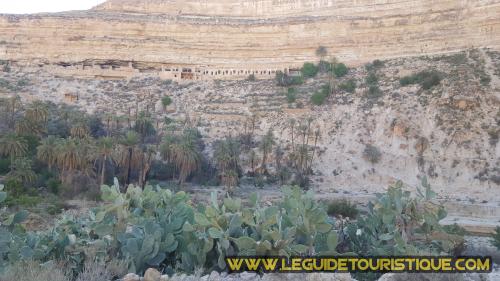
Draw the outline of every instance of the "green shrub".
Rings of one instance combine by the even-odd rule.
[[[373,85],[369,87],[367,93],[367,98],[370,100],[375,101],[379,98],[383,96],[383,94],[378,85]]]
[[[342,90],[350,93],[354,93],[356,88],[356,81],[354,79],[350,79],[340,84],[339,87]]]
[[[449,225],[445,225],[443,228],[444,231],[449,234],[454,234],[463,236],[468,234],[468,232],[462,227],[455,223],[456,224]]]
[[[370,144],[369,144],[367,145],[366,145],[364,150],[363,153],[363,158],[373,164],[375,164],[379,162],[381,158],[382,155],[379,149],[376,147]]]
[[[447,234],[439,223],[447,214],[444,207],[433,201],[436,195],[432,190],[424,177],[422,181],[422,187],[417,189],[417,195],[412,197],[411,192],[403,190],[403,184],[399,182],[389,188],[386,193],[378,195],[376,201],[368,205],[368,214],[357,219],[356,223],[347,226],[347,233],[352,251],[362,256],[379,255],[389,256],[398,255],[437,255],[445,253],[451,254],[464,245],[463,235]]]
[[[370,86],[373,85],[377,85],[379,80],[375,72],[370,72],[366,78],[365,79],[366,84]]]
[[[324,93],[325,92],[315,92],[311,97],[311,102],[315,105],[319,105],[317,106],[324,104],[325,101],[327,97]]]
[[[302,74],[305,78],[312,78],[316,76],[319,71],[319,68],[315,65],[312,63],[304,63],[304,64],[301,70]]]
[[[329,84],[325,84],[321,86],[320,92],[327,97],[330,96],[331,92],[331,88]]]
[[[27,208],[30,207],[34,207],[41,203],[44,199],[38,196],[32,196],[24,194],[22,194],[14,197],[10,196],[5,202],[6,205],[10,207],[23,207]]]
[[[336,77],[342,77],[346,75],[348,73],[348,69],[346,65],[342,63],[337,63],[333,65],[333,73],[334,73]]]
[[[162,270],[170,268],[192,273],[195,269],[204,269],[208,271],[225,269],[225,257],[231,255],[336,255],[337,234],[334,228],[334,222],[327,214],[322,205],[318,204],[311,192],[305,193],[298,188],[283,188],[283,201],[270,206],[262,204],[256,194],[251,195],[247,206],[243,206],[241,199],[226,198],[219,201],[216,193],[212,193],[209,204],[193,204],[186,192],[173,193],[169,190],[151,186],[141,187],[129,186],[125,194],[120,192],[120,188],[115,178],[115,186],[102,186],[102,197],[107,203],[91,210],[88,216],[63,216],[50,230],[38,232],[12,231],[27,217],[27,213],[17,214],[0,225],[0,241],[4,241],[5,250],[0,253],[0,269],[14,263],[31,260],[41,262],[65,260],[67,268],[72,269],[74,275],[85,270],[85,264],[95,259],[106,261],[113,260],[127,260],[130,272],[143,273],[147,267],[156,267]],[[0,202],[5,198],[5,193],[0,193]]]
[[[0,175],[6,175],[10,170],[10,159],[8,158],[0,158]]]
[[[51,178],[46,182],[48,190],[54,194],[59,194],[61,187],[61,181],[55,178]]]
[[[286,87],[303,84],[305,82],[304,81],[302,76],[290,76],[280,71],[279,70],[276,74],[275,79],[277,82],[279,86]]]
[[[356,218],[359,212],[356,206],[349,201],[345,199],[340,199],[342,200],[337,200],[328,204],[327,211],[327,213],[331,216],[338,216],[347,217],[352,219]]]
[[[297,96],[297,92],[295,88],[288,88],[286,95],[287,101],[288,103],[292,103],[296,102]]]
[[[420,84],[421,87],[426,90],[438,85],[439,85],[442,79],[442,75],[438,72],[434,70],[430,71],[422,71],[412,75],[403,77],[400,80],[400,84],[401,86],[405,86],[413,84]]]

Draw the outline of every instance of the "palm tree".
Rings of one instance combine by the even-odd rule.
[[[14,159],[23,155],[27,152],[28,146],[26,140],[16,135],[11,133],[6,135],[0,139],[0,155],[10,157],[11,171],[13,167],[12,166],[14,163]]]
[[[264,173],[267,171],[266,165],[267,161],[267,157],[272,150],[272,148],[275,143],[273,132],[270,128],[266,134],[263,138],[260,145],[260,151],[261,149],[263,155],[261,167]]]
[[[57,159],[56,161],[58,166],[61,170],[61,178],[64,179],[68,172],[78,169],[80,165],[81,161],[79,152],[78,145],[75,139],[68,138],[70,139],[63,139],[58,145],[56,149],[57,153]]]
[[[136,120],[134,128],[136,132],[140,134],[142,142],[143,140],[144,142],[144,138],[155,134],[155,130],[150,117],[145,113],[141,112]]]
[[[33,171],[31,167],[31,161],[26,158],[18,158],[13,162],[11,166],[11,170],[7,175],[8,177],[13,179],[22,183],[30,183],[35,181],[36,177],[36,175]]]
[[[38,134],[39,132],[36,126],[36,124],[32,123],[32,121],[26,118],[22,118],[16,122],[15,126],[15,130],[16,134],[24,136],[26,136],[34,134]]]
[[[81,139],[86,138],[90,135],[90,131],[87,125],[83,122],[79,122],[71,128],[70,132],[72,137]]]
[[[102,185],[104,184],[105,178],[106,163],[109,161],[113,162],[114,161],[113,157],[114,143],[113,139],[109,137],[105,137],[100,139],[99,139],[97,143],[97,153],[101,159],[100,183]]]
[[[130,180],[132,165],[134,165],[134,159],[137,159],[137,157],[134,157],[137,152],[137,146],[139,142],[139,135],[133,131],[129,131],[119,142],[121,147],[120,151],[121,157],[120,165],[125,167],[125,184],[127,187],[130,183]]]
[[[19,95],[15,95],[9,99],[6,105],[6,110],[8,114],[8,118],[9,118],[8,124],[11,129],[15,128],[16,121],[16,117],[17,113],[21,110],[22,106],[22,104],[21,99]]]
[[[57,137],[53,136],[48,136],[48,137],[42,140],[40,145],[37,148],[37,158],[42,161],[48,164],[49,169],[52,169],[53,166],[57,164],[57,150],[58,142],[60,141]]]
[[[149,145],[144,147],[142,152],[140,156],[140,161],[141,165],[139,179],[139,185],[143,188],[144,188],[151,166],[153,159],[157,152],[154,146]]]
[[[196,142],[196,136],[191,131],[186,131],[180,139],[179,141],[174,143],[170,145],[171,155],[171,162],[173,162],[179,171],[179,184],[183,184],[189,175],[198,169],[200,165],[201,159],[201,153]]]
[[[40,101],[34,101],[26,111],[25,115],[27,119],[32,121],[33,123],[37,123],[42,124],[47,122],[48,116],[49,115],[48,108],[46,104]]]
[[[252,149],[250,152],[249,158],[251,169],[251,175],[254,176],[255,174],[255,163],[257,159],[257,156],[254,150]]]
[[[223,184],[229,188],[237,186],[238,182],[240,169],[239,165],[240,155],[240,146],[238,142],[230,137],[218,142],[215,145],[214,153],[214,157],[217,166],[219,170],[219,175]]]

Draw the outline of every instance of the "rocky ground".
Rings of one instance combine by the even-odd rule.
[[[500,121],[500,52],[480,49],[456,54],[430,57],[406,58],[385,61],[383,66],[375,70],[381,94],[374,97],[369,95],[365,80],[369,72],[365,67],[352,68],[346,77],[339,79],[339,83],[352,79],[358,84],[353,94],[338,90],[321,106],[312,106],[309,100],[311,94],[329,81],[323,76],[309,80],[297,89],[297,101],[289,104],[282,88],[272,80],[250,81],[204,81],[179,84],[145,76],[127,80],[76,79],[56,76],[35,69],[12,69],[8,72],[0,72],[0,95],[5,96],[17,93],[26,101],[40,99],[72,104],[90,112],[102,113],[122,122],[126,115],[134,116],[137,111],[150,110],[160,119],[166,116],[180,120],[188,120],[199,127],[208,144],[216,138],[237,134],[249,127],[250,116],[256,116],[257,122],[256,135],[263,135],[270,127],[285,150],[290,148],[291,134],[289,123],[292,118],[299,122],[308,119],[312,120],[312,128],[320,130],[321,136],[318,142],[319,151],[314,166],[314,180],[313,189],[319,193],[352,196],[368,196],[385,189],[387,185],[400,179],[411,188],[417,186],[421,177],[427,176],[431,184],[439,193],[441,199],[469,204],[487,204],[500,207],[500,147],[499,143]],[[418,85],[400,86],[399,78],[424,70],[438,70],[443,76],[442,84],[425,91]],[[381,156],[377,163],[368,162],[362,153],[367,145],[377,146]],[[175,103],[165,111],[162,107],[160,98],[169,94]],[[205,152],[210,153],[210,144]]]

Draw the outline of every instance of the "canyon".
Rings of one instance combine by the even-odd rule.
[[[0,97],[19,94],[24,101],[42,100],[73,105],[89,112],[120,117],[149,110],[160,120],[167,116],[176,120],[190,120],[197,123],[207,145],[205,153],[210,154],[213,141],[241,131],[255,115],[259,122],[255,133],[258,139],[271,128],[281,146],[290,150],[290,120],[301,122],[312,120],[313,127],[321,131],[317,158],[313,166],[313,188],[321,198],[341,197],[362,201],[400,179],[413,191],[426,176],[452,212],[450,224],[459,222],[470,230],[484,227],[477,232],[488,233],[497,225],[500,207],[500,0],[467,1],[343,0],[180,1],[138,0],[111,0],[90,10],[28,15],[0,15],[0,59],[4,67],[0,74]],[[323,106],[310,104],[310,95],[329,82],[323,73],[297,87],[297,101],[287,103],[286,88],[277,86],[273,79],[278,71],[286,73],[296,72],[304,63],[335,59],[350,66],[348,75],[337,82],[355,81],[357,87],[351,94],[336,88]],[[429,69],[439,71],[443,77],[441,85],[424,91],[417,85],[401,85],[399,79]],[[365,64],[381,59],[384,66],[376,70],[382,94],[376,101],[367,98],[370,86],[365,82],[369,73]],[[382,157],[378,163],[367,162],[362,153],[368,144],[379,148]],[[165,112],[160,99],[166,95],[172,97],[173,103]],[[327,54],[316,54],[320,46],[327,50]]]

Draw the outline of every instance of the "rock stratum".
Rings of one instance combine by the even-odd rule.
[[[328,47],[329,55],[351,64],[360,64],[371,60],[450,52],[476,47],[500,48],[500,0],[468,1],[445,0],[441,1],[426,0],[418,1],[390,0],[229,0],[111,0],[90,10],[47,14],[23,15],[0,15],[0,59],[27,67],[45,67],[54,72],[73,76],[110,77],[121,78],[135,76],[145,72],[157,73],[164,78],[181,78],[182,72],[193,73],[182,75],[184,79],[208,79],[241,78],[253,74],[262,77],[274,76],[276,71],[300,66],[303,62],[319,60],[314,51],[320,46]]]

